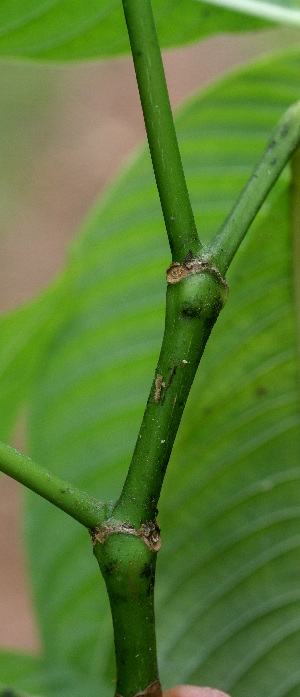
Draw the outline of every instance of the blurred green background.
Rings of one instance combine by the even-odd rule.
[[[66,67],[40,66],[34,63],[0,62],[0,309],[6,311],[32,296],[51,279],[63,264],[68,243],[92,203],[144,136],[144,130],[131,59],[100,62]],[[39,644],[32,609],[26,574],[26,564],[20,545],[21,514],[19,486],[4,475],[0,487],[0,542],[1,565],[0,570],[0,642],[2,646],[35,650]],[[295,32],[285,29],[243,36],[219,37],[185,49],[165,52],[164,59],[172,104],[176,106],[191,92],[231,67],[267,51],[294,43],[297,37]],[[19,422],[16,445],[26,451],[24,419]]]

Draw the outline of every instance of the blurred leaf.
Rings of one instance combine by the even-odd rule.
[[[20,691],[16,690],[13,688],[5,689],[7,688],[1,689],[1,686],[0,689],[0,697],[29,697],[29,695],[25,695],[22,691],[22,694]]]
[[[99,693],[99,686],[87,681],[82,682],[81,676],[76,675],[75,671],[63,665],[58,666],[52,665],[50,670],[45,669],[43,656],[36,657],[19,653],[19,654],[7,651],[0,653],[0,697],[29,697],[29,692],[31,696],[52,694],[67,697],[79,697],[86,694],[91,695]]]
[[[29,696],[16,690],[13,688],[6,689],[6,688],[3,689],[2,690],[0,686],[0,697],[29,697]]]
[[[130,51],[121,0],[91,0],[87,3],[80,0],[25,0],[21,3],[17,0],[2,0],[0,7],[0,55],[7,56],[27,57],[57,61],[75,60],[120,54]],[[153,0],[153,6],[159,37],[163,47],[181,45],[218,32],[233,31],[243,31],[263,27],[266,23],[261,20],[222,8],[215,8],[207,3],[198,3],[194,0]]]
[[[215,685],[231,692],[233,697],[295,697],[291,687],[299,682],[300,620],[299,565],[300,526],[299,457],[299,367],[297,363],[296,321],[288,214],[289,172],[285,171],[263,208],[227,277],[231,288],[228,303],[211,338],[190,399],[173,454],[160,505],[163,541],[158,563],[157,616],[161,671],[164,686],[184,682]],[[117,497],[129,463],[159,351],[163,328],[165,283],[164,272],[170,261],[149,155],[145,149],[95,209],[73,249],[72,265],[74,282],[68,296],[75,313],[49,346],[34,395],[31,437],[33,458],[103,499]],[[177,126],[188,183],[201,237],[208,241],[225,216],[269,138],[270,130],[287,106],[300,95],[300,56],[295,53],[260,62],[229,77],[194,99],[177,116]],[[32,572],[44,644],[49,662],[57,666],[63,659],[88,681],[101,679],[102,691],[112,689],[114,670],[111,621],[105,587],[92,556],[88,534],[71,519],[30,493],[27,528]]]
[[[299,0],[213,0],[209,0],[210,4],[245,13],[245,14],[269,20],[275,22],[281,22],[292,25],[300,26],[300,4]],[[204,0],[197,0],[201,2]]]
[[[41,686],[39,675],[39,658],[29,655],[7,651],[2,651],[0,654],[0,697],[18,697],[22,694],[30,692],[35,695],[40,692]]]
[[[105,695],[105,691],[99,681],[95,682],[87,676],[76,672],[76,669],[65,664],[62,659],[58,664],[49,663],[43,654],[40,661],[40,674],[42,687],[40,693],[46,696],[52,695],[56,697],[81,697],[84,695],[101,695]]]
[[[285,192],[247,241],[230,278],[230,301],[213,336],[191,396],[188,417],[184,420],[167,486],[161,501],[161,522],[165,537],[164,557],[160,561],[161,580],[158,586],[158,603],[162,613],[159,629],[162,670],[166,683],[171,683],[176,670],[176,682],[217,685],[236,697],[291,694],[286,689],[296,681],[299,690],[298,656],[300,647],[300,594],[297,580],[300,560],[299,426],[300,422],[296,334],[288,219],[288,197]]]
[[[0,343],[1,347],[0,358],[0,436],[1,440],[9,440],[13,426],[22,406],[30,393],[34,379],[36,366],[52,334],[58,327],[66,310],[66,306],[61,303],[61,294],[62,288],[67,282],[67,278],[62,278],[57,281],[39,297],[14,311],[3,315],[0,319]]]

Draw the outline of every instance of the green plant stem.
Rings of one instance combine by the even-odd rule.
[[[216,270],[207,265],[177,282],[171,281],[167,289],[165,331],[160,355],[140,431],[127,477],[120,497],[113,509],[111,516],[99,530],[94,550],[108,589],[114,626],[117,669],[117,696],[134,697],[147,691],[147,697],[159,697],[162,693],[158,678],[153,601],[156,551],[151,548],[139,537],[124,533],[124,526],[137,532],[155,521],[158,501],[166,469],[189,392],[208,337],[227,296],[227,286]],[[172,116],[158,40],[156,33],[150,0],[123,0],[124,9],[131,45],[153,166],[170,244],[173,262],[186,262],[199,257],[202,249],[197,233],[182,167]]]
[[[261,159],[226,219],[210,243],[210,248],[214,263],[224,276],[237,250],[261,206],[287,162],[299,144],[300,138],[300,102],[295,102],[284,114],[274,129],[269,143]]]
[[[157,505],[166,469],[189,391],[208,337],[227,296],[227,287],[219,276],[210,268],[168,285],[165,331],[161,352],[129,471],[120,497],[106,523],[113,532],[104,542],[96,544],[95,552],[108,588],[114,625],[116,656],[118,671],[118,696],[133,697],[154,684],[153,692],[147,692],[148,697],[158,697],[157,669],[154,628],[153,593],[155,563],[155,554],[137,536],[130,539],[130,552],[127,558],[125,545],[126,535],[120,533],[120,528],[126,525],[138,531],[150,522],[154,523],[157,512]],[[110,546],[116,544],[116,553],[112,554]],[[151,594],[146,583],[151,579]]]
[[[160,356],[129,471],[121,496],[115,507],[114,515],[136,526],[155,518],[158,500],[165,473],[184,408],[200,359],[213,326],[227,297],[227,288],[217,276],[208,271],[191,275],[177,283],[168,285],[167,293],[165,331]]]
[[[117,694],[124,697],[133,697],[158,680],[154,611],[154,579],[156,559],[156,554],[152,551],[138,538],[131,535],[121,534],[111,534],[104,544],[96,543],[94,552],[105,580],[110,600],[114,629],[117,670]]]
[[[123,0],[123,4],[142,107],[150,151],[164,218],[169,240],[173,261],[182,261],[190,249],[196,257],[200,253],[201,249],[184,174],[171,109],[159,44],[150,0]]]
[[[63,480],[53,475],[29,458],[3,442],[0,442],[0,470],[6,474],[27,487],[49,501],[68,514],[87,528],[93,528],[101,523],[104,517],[103,508],[103,504],[99,501],[91,496]]]

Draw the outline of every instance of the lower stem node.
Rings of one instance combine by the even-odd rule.
[[[111,534],[102,542],[97,541],[94,547],[94,551],[107,587],[112,614],[115,644],[117,669],[117,680],[116,697],[161,697],[162,693],[158,677],[155,630],[154,605],[154,589],[156,554],[140,537],[119,531]]]

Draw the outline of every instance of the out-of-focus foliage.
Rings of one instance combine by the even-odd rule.
[[[297,357],[296,322],[300,322],[293,289],[293,265],[289,216],[289,171],[284,172],[228,273],[230,296],[207,347],[174,450],[160,505],[163,542],[158,564],[157,593],[157,617],[161,675],[165,686],[179,682],[215,684],[237,697],[294,697],[299,689],[300,601],[298,582],[300,532],[299,451],[299,366]],[[47,343],[37,374],[31,418],[31,446],[34,459],[103,499],[117,496],[129,462],[156,361],[163,329],[164,289],[163,269],[170,263],[148,151],[143,151],[93,212],[73,246],[65,304],[65,320]],[[65,697],[88,690],[110,694],[114,673],[111,620],[105,588],[89,549],[88,535],[76,523],[35,495],[29,494],[27,529],[31,567],[45,651],[48,680],[53,665],[59,677],[48,692]],[[201,238],[207,241],[221,222],[264,147],[272,127],[287,106],[300,95],[300,58],[298,52],[261,62],[226,79],[187,105],[176,120],[189,187]]]
[[[14,692],[11,693],[6,690],[7,686],[13,684],[16,691],[19,697],[19,687],[22,691],[23,695],[24,691],[37,695],[41,687],[39,679],[39,659],[29,655],[23,654],[19,654],[7,651],[4,651],[0,653],[0,697],[8,697],[8,694],[13,697]]]
[[[63,277],[53,284],[42,296],[18,309],[3,316],[0,320],[0,342],[1,346],[0,359],[0,415],[0,438],[7,441],[11,436],[11,432],[21,407],[30,394],[34,383],[37,366],[42,359],[43,349],[48,343],[50,338],[63,320],[67,309],[62,299],[67,296],[68,273],[66,272]],[[65,291],[62,296],[62,287]]]
[[[28,57],[52,61],[65,61],[119,55],[129,51],[129,45],[122,8],[121,0],[91,0],[87,3],[81,0],[2,0],[0,4],[0,56]],[[178,46],[219,32],[230,31],[244,31],[266,26],[266,21],[251,15],[218,7],[206,2],[191,0],[153,0],[153,6],[159,37],[162,47]],[[287,1],[282,0],[281,7],[288,7]]]
[[[251,16],[257,17],[269,20],[273,22],[281,22],[295,26],[300,26],[300,4],[299,0],[209,0],[210,4],[223,8],[241,12]],[[199,2],[203,2],[203,0],[198,0]]]
[[[289,173],[285,172],[264,206],[229,273],[230,296],[206,350],[174,450],[160,505],[163,545],[158,564],[157,593],[158,639],[163,686],[181,682],[218,685],[236,697],[299,697],[300,604],[299,573],[300,518],[299,467],[299,370],[296,324],[300,321],[293,286],[294,274],[289,212]],[[165,282],[162,274],[170,260],[149,154],[144,150],[90,215],[75,244],[64,276],[40,298],[1,320],[0,417],[1,436],[7,439],[21,404],[31,399],[31,453],[41,464],[103,499],[117,497],[128,466],[158,354],[163,328]],[[43,500],[30,493],[26,526],[32,578],[45,654],[40,660],[3,653],[0,657],[0,689],[13,685],[18,690],[57,697],[113,693],[114,666],[111,622],[106,592],[90,550],[87,532]],[[207,242],[222,221],[266,143],[271,128],[288,105],[300,96],[300,58],[298,52],[261,62],[226,79],[189,103],[176,120],[187,178],[201,238]],[[3,0],[0,6],[0,55],[52,60],[70,60],[119,54],[129,50],[120,0],[84,3],[80,0]],[[239,1],[153,0],[161,45],[177,45],[222,31],[235,31],[262,27],[267,20],[276,20],[276,7],[286,19],[298,16],[299,2]]]

